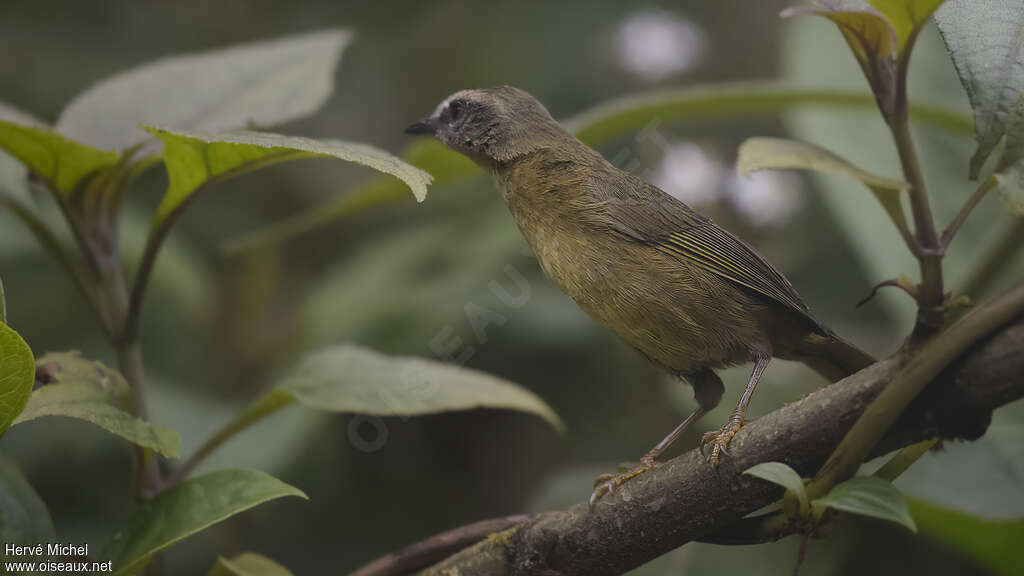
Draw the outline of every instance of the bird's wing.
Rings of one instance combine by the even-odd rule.
[[[607,213],[611,227],[626,236],[679,256],[707,271],[768,298],[806,317],[816,325],[821,326],[811,315],[808,308],[789,281],[752,247],[679,201],[657,188],[638,179],[630,178],[627,185],[627,192],[606,200],[609,205]]]

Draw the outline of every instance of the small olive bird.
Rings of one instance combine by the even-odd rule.
[[[718,404],[725,388],[714,369],[748,361],[755,363],[750,380],[725,426],[702,437],[701,448],[710,445],[709,461],[714,467],[743,423],[754,390],[771,357],[802,361],[834,382],[875,362],[873,358],[838,337],[814,318],[790,282],[753,248],[669,194],[615,167],[560,126],[537,99],[519,88],[504,87],[460,91],[446,98],[429,117],[408,127],[406,133],[435,135],[448,147],[465,155],[490,172],[545,273],[593,319],[609,328],[652,361],[692,384],[697,406],[678,427],[642,457],[638,466],[624,473],[599,477],[590,503],[656,465],[656,460],[686,429]]]

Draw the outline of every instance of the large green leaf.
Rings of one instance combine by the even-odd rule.
[[[26,406],[34,384],[35,365],[31,349],[18,333],[4,323],[0,323],[0,436],[8,429]]]
[[[889,481],[873,476],[861,476],[852,478],[833,487],[829,493],[812,501],[812,506],[818,510],[829,508],[849,513],[881,519],[900,524],[917,533],[917,528],[908,510],[907,504],[902,494]]]
[[[220,557],[213,569],[209,572],[208,576],[292,576],[291,572],[283,566],[264,556],[250,552],[246,552],[229,559]]]
[[[549,406],[533,393],[509,382],[481,372],[422,358],[387,356],[365,348],[351,345],[339,345],[314,352],[308,356],[280,382],[279,387],[293,394],[299,402],[311,408],[339,412],[384,415],[411,415],[481,408],[513,409],[539,416],[561,432],[565,425]]]
[[[146,566],[155,554],[210,526],[267,501],[288,496],[307,498],[302,491],[257,470],[233,469],[214,472],[185,481],[162,492],[139,508],[124,526],[115,532],[103,553],[103,559],[113,561],[116,576],[134,574]]]
[[[53,542],[56,537],[51,517],[45,504],[21,473],[17,466],[5,456],[0,455],[0,541],[20,546],[35,546],[40,543]]]
[[[923,499],[908,498],[909,510],[917,525],[921,535],[937,540],[973,559],[996,574],[1007,576],[1019,575],[1024,562],[1024,549],[1021,545],[1024,540],[1024,518],[1006,521],[996,521],[988,520],[963,512],[942,507]]]
[[[164,156],[170,179],[170,186],[157,211],[156,224],[160,224],[183,205],[199,187],[209,182],[233,176],[285,161],[304,158],[331,157],[365,165],[400,179],[408,186],[418,201],[424,200],[431,176],[386,152],[365,144],[332,140],[319,140],[260,132],[240,132],[216,134],[206,134],[163,128],[147,127],[146,129],[165,143]]]
[[[973,107],[978,146],[970,161],[970,175],[972,179],[977,177],[985,161],[1004,135],[1008,137],[1007,149],[1024,155],[1024,115],[1024,15],[1024,5],[1018,0],[988,0],[982,9],[972,0],[950,0],[935,13],[935,20]],[[1019,158],[1007,158],[1002,164],[1010,165]],[[1007,128],[1016,123],[1019,129],[1011,132]]]
[[[43,128],[18,124],[0,120],[0,148],[26,165],[34,174],[52,183],[57,190],[65,196],[69,195],[83,178],[103,167],[116,164],[120,157],[119,153],[91,147],[66,138],[60,134]]]
[[[747,469],[742,473],[763,479],[783,487],[790,494],[798,500],[800,512],[806,513],[809,507],[805,486],[801,477],[792,467],[780,462],[765,462]]]
[[[906,221],[900,197],[900,191],[908,186],[905,182],[877,176],[857,167],[822,147],[807,143],[786,139],[757,137],[748,139],[740,146],[737,163],[738,170],[745,176],[755,171],[767,169],[799,169],[827,173],[840,173],[849,175],[859,180],[872,191],[896,226],[908,235]]]
[[[181,129],[217,132],[255,126],[273,126],[314,114],[326,101],[333,89],[334,71],[352,36],[347,30],[327,30],[269,41],[241,45],[198,53],[168,57],[112,76],[80,94],[62,112],[55,127],[62,133],[101,148],[124,149],[144,139],[145,135],[137,130],[137,124],[159,124]]]
[[[54,379],[54,383],[42,386],[32,393],[25,408],[17,418],[15,424],[46,416],[62,416],[76,418],[90,422],[133,443],[152,449],[170,458],[177,458],[180,453],[180,439],[176,432],[167,428],[154,426],[133,416],[124,409],[131,403],[132,392],[129,385],[119,373],[98,362],[84,359],[76,352],[46,354],[37,361],[40,366],[50,366],[49,372]]]

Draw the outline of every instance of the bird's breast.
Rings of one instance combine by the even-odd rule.
[[[533,250],[544,272],[593,319],[609,328],[649,358],[675,372],[691,373],[701,368],[722,366],[746,360],[752,347],[765,339],[750,312],[758,306],[720,279],[650,245],[636,242],[597,224],[587,211],[600,206],[562,196],[560,205],[552,195],[512,188],[503,190],[506,201],[521,231]]]

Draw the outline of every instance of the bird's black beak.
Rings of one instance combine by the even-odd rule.
[[[434,135],[437,131],[429,118],[424,120],[414,123],[405,129],[405,134],[425,134]]]

